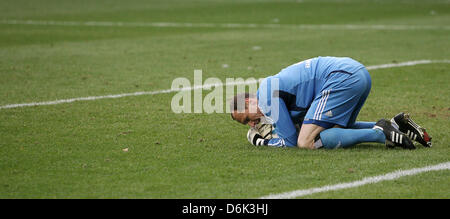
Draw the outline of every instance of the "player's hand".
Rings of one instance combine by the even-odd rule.
[[[256,146],[259,146],[264,145],[264,139],[255,129],[251,128],[249,130],[247,134],[247,138],[250,143]]]

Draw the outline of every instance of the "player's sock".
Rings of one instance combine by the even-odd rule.
[[[354,125],[347,127],[350,129],[371,129],[375,126],[376,122],[366,122],[358,121],[353,124]]]
[[[335,128],[331,128],[325,130],[320,133],[320,139],[322,143],[324,148],[331,149],[342,147],[343,148],[349,147],[355,145],[359,143],[368,142],[372,142],[385,143],[386,138],[382,130],[374,129],[351,129]]]

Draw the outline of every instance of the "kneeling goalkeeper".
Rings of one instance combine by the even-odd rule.
[[[370,92],[371,86],[371,79],[369,73],[363,65],[353,59],[345,57],[317,57],[297,63],[286,68],[276,75],[265,78],[260,85],[256,95],[247,94],[237,94],[231,102],[231,117],[238,122],[255,127],[265,120],[274,127],[277,137],[269,139],[263,137],[260,133],[249,131],[248,137],[253,145],[286,146],[313,149],[324,147],[329,149],[340,147],[346,147],[365,142],[376,142],[383,143],[390,147],[398,146],[407,149],[416,149],[411,140],[416,140],[426,147],[431,147],[431,139],[425,130],[412,121],[408,116],[402,113],[394,117],[391,121],[382,119],[377,122],[357,122],[356,118]],[[296,126],[301,129],[298,132]]]

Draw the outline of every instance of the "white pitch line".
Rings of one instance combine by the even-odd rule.
[[[52,26],[87,26],[110,27],[154,27],[199,28],[249,28],[253,29],[258,28],[285,28],[292,29],[325,30],[450,30],[450,26],[420,25],[389,25],[377,24],[373,25],[351,24],[316,24],[318,25],[310,24],[276,24],[234,23],[187,23],[165,22],[123,22],[101,21],[63,21],[41,20],[0,20],[1,24],[37,25]]]
[[[0,106],[0,109],[5,109],[34,106],[53,105],[65,103],[69,103],[79,101],[86,101],[104,99],[110,99],[126,97],[131,96],[152,95],[175,92],[209,88],[212,86],[230,86],[242,84],[253,84],[257,81],[251,82],[238,82],[219,84],[207,84],[199,86],[188,87],[180,89],[171,89],[152,91],[143,91],[131,93],[114,94],[110,95],[96,96],[80,97],[76,98],[55,100],[53,101],[35,102],[27,103],[11,104]],[[443,63],[450,63],[450,60],[418,60],[414,61],[410,61],[398,63],[385,64],[379,65],[367,66],[366,68],[369,70],[398,67],[418,65],[420,64]]]
[[[429,166],[421,168],[416,168],[408,170],[401,170],[385,174],[372,177],[363,178],[362,180],[346,183],[342,183],[333,185],[329,185],[321,187],[308,189],[304,190],[297,190],[289,192],[279,194],[275,194],[261,197],[261,199],[288,199],[300,197],[317,193],[325,192],[358,187],[368,184],[372,184],[384,181],[393,180],[397,179],[401,177],[414,175],[426,172],[433,171],[446,170],[450,169],[450,162],[445,162],[433,166]]]
[[[53,101],[35,102],[28,103],[12,104],[1,106],[0,105],[0,109],[16,108],[23,107],[38,106],[49,105],[53,105],[65,103],[69,103],[79,101],[84,101],[104,99],[112,99],[125,97],[132,96],[151,95],[167,93],[196,90],[199,89],[204,89],[213,87],[218,86],[224,86],[224,84],[205,84],[205,85],[189,87],[182,88],[176,89],[171,89],[152,91],[145,91],[130,93],[115,94],[111,95],[96,96],[82,97],[67,99],[55,100]],[[252,81],[248,82],[244,81],[244,82],[239,81],[237,82],[229,83],[225,83],[225,86],[231,86],[243,84],[247,85],[256,83]]]
[[[367,70],[371,70],[396,67],[412,66],[420,64],[424,64],[439,63],[450,63],[450,60],[418,60],[416,61],[408,61],[399,63],[381,64],[382,65],[366,66]]]

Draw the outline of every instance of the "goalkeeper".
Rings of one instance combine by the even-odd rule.
[[[371,79],[369,73],[363,65],[351,58],[329,57],[318,57],[303,61],[287,67],[276,75],[265,78],[261,83],[256,95],[245,93],[236,95],[231,102],[231,118],[243,124],[249,124],[252,128],[247,135],[250,142],[255,145],[283,146],[316,149],[321,147],[330,149],[341,147],[345,148],[362,142],[377,142],[385,144],[389,147],[399,146],[405,149],[416,149],[411,140],[415,140],[427,147],[431,147],[431,139],[425,130],[412,121],[407,114],[401,113],[390,120],[381,119],[377,122],[357,122],[356,118],[370,92],[371,86]],[[275,129],[268,134],[277,134],[272,137],[261,131],[262,127]],[[271,126],[262,125],[267,123]]]

